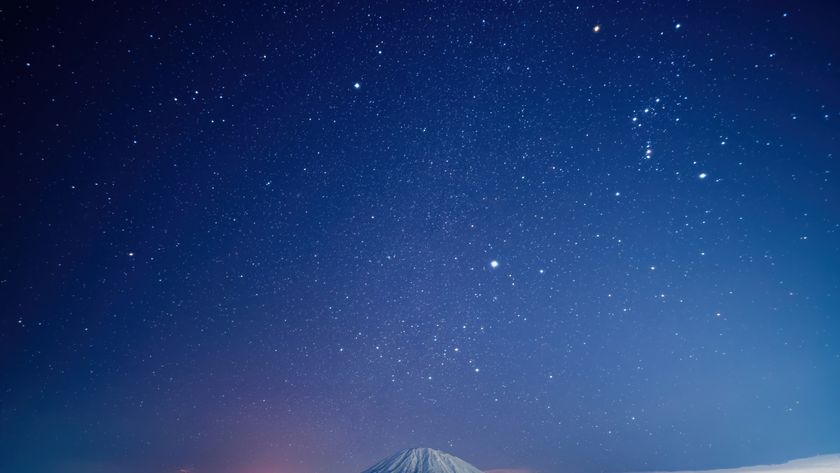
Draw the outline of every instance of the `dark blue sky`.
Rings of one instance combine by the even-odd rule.
[[[0,10],[3,168],[0,185],[0,472],[355,473],[402,447],[442,448],[482,468],[521,467],[548,473],[585,473],[722,467],[776,462],[840,450],[840,163],[840,41],[838,8],[830,2],[421,2],[301,4],[99,2],[11,3]]]

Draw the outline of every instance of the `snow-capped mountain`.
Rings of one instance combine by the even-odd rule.
[[[478,468],[456,457],[438,450],[427,448],[411,448],[399,452],[383,460],[364,471],[363,473],[482,473]]]

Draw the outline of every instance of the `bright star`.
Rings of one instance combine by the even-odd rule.
[[[496,260],[492,260],[490,263],[491,268],[497,268],[499,266],[499,262]]]

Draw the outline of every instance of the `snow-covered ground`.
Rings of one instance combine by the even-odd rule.
[[[802,459],[794,460],[783,464],[771,465],[763,465],[737,468],[727,469],[705,470],[701,471],[696,470],[692,471],[668,472],[671,473],[840,473],[840,454],[835,455],[825,455]]]

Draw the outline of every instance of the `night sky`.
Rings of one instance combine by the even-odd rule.
[[[497,2],[265,3],[109,2],[5,3],[0,10],[2,109],[0,116],[0,472],[92,473],[355,473],[400,449],[417,446],[440,448],[484,469],[517,468],[549,473],[587,473],[724,467],[775,462],[840,451],[840,23],[840,7],[832,2],[722,1]]]

